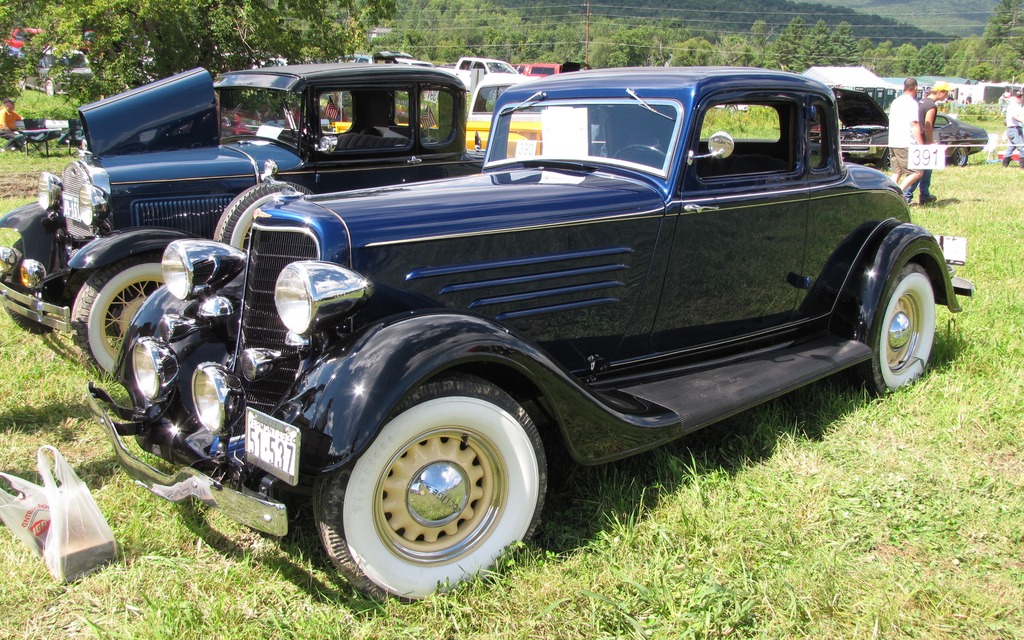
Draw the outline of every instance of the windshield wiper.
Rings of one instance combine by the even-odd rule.
[[[509,115],[518,111],[529,108],[546,99],[547,95],[544,91],[537,91],[526,100],[508,110]]]
[[[646,109],[662,117],[674,122],[674,118],[659,111],[654,108],[639,96],[633,89],[627,88],[626,93],[631,97],[639,102]]]

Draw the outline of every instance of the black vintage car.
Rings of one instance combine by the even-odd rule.
[[[31,331],[71,330],[85,355],[103,370],[111,370],[124,331],[138,305],[161,283],[159,260],[169,241],[186,237],[211,237],[242,244],[253,208],[285,191],[312,193],[413,182],[479,172],[482,158],[465,154],[465,91],[458,79],[444,71],[402,66],[333,64],[266,68],[227,73],[215,78],[200,68],[80,108],[87,150],[60,175],[42,174],[38,202],[7,213],[0,225],[18,230],[20,237],[11,247],[0,247],[0,300],[19,326]]]
[[[864,92],[845,89],[835,89],[841,125],[840,138],[843,156],[850,161],[875,165],[884,170],[889,169],[888,128],[888,116],[874,100]],[[962,122],[946,113],[937,113],[934,125],[936,143],[944,145],[947,165],[966,166],[970,156],[981,151],[988,142],[988,133],[984,128]]]
[[[196,498],[259,530],[282,535],[288,530],[286,495],[309,495],[326,552],[354,585],[372,594],[418,598],[489,568],[507,545],[531,536],[543,508],[550,448],[565,450],[579,464],[597,464],[648,450],[779,395],[845,369],[878,394],[899,388],[922,376],[930,360],[939,304],[955,312],[972,285],[951,276],[936,236],[913,224],[899,189],[882,172],[841,161],[834,94],[816,81],[787,73],[735,68],[647,68],[584,72],[513,85],[498,100],[483,175],[340,194],[287,198],[256,211],[248,251],[210,241],[176,240],[163,255],[166,286],[148,298],[129,330],[116,375],[132,402],[119,408],[102,389],[90,386],[91,404],[127,473],[169,501]],[[144,461],[138,447],[169,462],[174,473],[160,472]]]

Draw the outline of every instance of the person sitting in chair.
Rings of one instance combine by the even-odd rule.
[[[2,103],[4,107],[0,111],[0,138],[7,141],[4,147],[0,150],[5,151],[11,151],[16,150],[24,146],[25,136],[17,130],[17,123],[21,122],[23,127],[23,119],[15,110],[15,102],[9,98],[5,98]]]

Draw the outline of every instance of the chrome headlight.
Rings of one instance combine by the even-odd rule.
[[[147,337],[138,339],[132,349],[132,360],[136,388],[149,402],[156,402],[165,399],[177,381],[179,368],[177,360],[172,350],[164,342]]]
[[[40,176],[38,184],[38,202],[41,208],[48,210],[56,208],[61,203],[62,183],[61,178],[49,172],[43,172]]]
[[[6,275],[12,273],[17,266],[20,257],[17,251],[10,247],[2,246],[4,247],[0,247],[0,274]]]
[[[360,274],[332,263],[313,261],[299,261],[287,265],[277,278],[274,295],[276,308],[282,321],[288,329],[297,334],[304,334],[330,320],[336,320],[350,316],[373,292],[372,283]]]
[[[213,435],[222,433],[229,417],[234,411],[241,396],[241,386],[237,377],[224,370],[220,365],[210,362],[200,364],[192,376],[192,392],[197,418]]]
[[[29,289],[36,290],[41,288],[46,275],[46,268],[39,262],[32,259],[27,259],[22,262],[20,272],[20,277],[22,285]]]
[[[79,192],[79,218],[84,224],[92,225],[102,221],[108,215],[108,200],[106,195],[103,190],[90,184],[83,184]]]
[[[232,246],[208,240],[178,240],[170,243],[164,252],[162,260],[162,274],[168,290],[179,299],[184,300],[200,296],[234,277],[241,272],[245,264],[246,256],[245,252]]]

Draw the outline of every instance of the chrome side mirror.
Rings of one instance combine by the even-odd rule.
[[[337,147],[338,141],[337,136],[322,136],[319,141],[317,148],[318,151],[326,153],[333,153]]]
[[[708,145],[709,153],[701,155],[696,155],[694,151],[690,150],[687,157],[687,165],[692,165],[694,160],[710,158],[727,158],[732,155],[735,145],[733,138],[726,132],[720,131],[711,135],[708,141]]]

